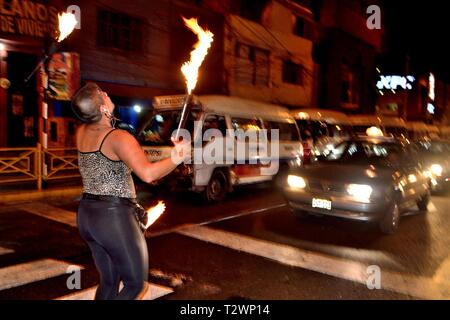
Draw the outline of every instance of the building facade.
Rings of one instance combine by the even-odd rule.
[[[13,146],[35,146],[38,139],[38,134],[40,125],[39,116],[41,101],[39,71],[34,76],[29,77],[44,53],[44,49],[49,42],[50,37],[54,36],[57,28],[57,13],[64,8],[63,2],[57,0],[52,1],[5,0],[0,2],[0,147]]]
[[[367,23],[369,16],[366,9],[371,5],[379,5],[379,1],[341,0],[321,0],[317,1],[303,1],[310,3],[317,25],[317,31],[314,40],[314,59],[317,77],[317,95],[315,100],[318,106],[327,109],[333,109],[348,113],[374,113],[376,97],[375,85],[376,81],[376,65],[377,59],[383,48],[383,24],[381,29],[369,29]]]

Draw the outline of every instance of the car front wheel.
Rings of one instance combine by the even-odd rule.
[[[428,211],[428,206],[430,199],[430,192],[428,192],[417,201],[417,205],[419,209],[419,210],[424,211]]]
[[[228,189],[228,180],[226,175],[223,170],[215,170],[203,194],[204,198],[207,202],[219,202],[225,199]]]
[[[395,200],[391,205],[388,211],[383,219],[380,223],[380,229],[383,233],[388,234],[394,234],[397,230],[399,226],[400,218],[400,210],[397,202]]]

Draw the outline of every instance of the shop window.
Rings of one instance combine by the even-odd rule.
[[[114,48],[126,51],[141,51],[143,47],[143,23],[142,19],[136,18],[122,13],[118,13],[100,9],[97,16],[97,44],[102,47]]]
[[[304,67],[291,61],[283,61],[282,74],[282,79],[284,83],[294,84],[297,85],[303,86],[304,82],[303,76],[304,72]]]
[[[236,58],[236,67],[235,74],[236,82],[243,84],[266,86],[269,84],[269,52],[265,50],[239,43],[236,46],[236,50],[235,54]]]

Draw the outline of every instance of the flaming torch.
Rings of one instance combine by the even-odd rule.
[[[187,95],[184,103],[179,125],[176,134],[176,140],[178,140],[180,129],[184,127],[187,121],[188,107],[192,93],[196,86],[198,79],[198,71],[204,60],[213,41],[213,33],[200,27],[196,18],[187,19],[182,17],[185,24],[191,31],[197,35],[198,41],[195,45],[193,50],[190,55],[190,61],[186,62],[182,65],[181,70],[186,80],[187,91]]]
[[[57,41],[59,43],[61,42],[69,36],[73,31],[78,22],[77,21],[75,15],[71,13],[63,12],[65,13],[59,14],[58,13],[59,27],[59,35]]]
[[[67,38],[73,31],[78,23],[74,14],[65,12],[58,15],[59,24],[58,37],[56,38],[56,42],[52,42],[48,51],[44,56],[38,63],[36,67],[29,76],[25,79],[25,83],[27,83],[37,71],[40,68],[41,64],[45,63],[49,57],[55,53],[58,47],[58,44]]]
[[[165,204],[163,201],[159,201],[157,205],[148,209],[147,212],[147,224],[145,225],[145,229],[147,229],[164,213],[166,208]]]

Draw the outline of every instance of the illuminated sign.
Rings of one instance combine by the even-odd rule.
[[[12,0],[10,1],[0,0],[0,32],[5,33],[37,37],[43,37],[49,33],[51,34],[55,32],[58,23],[58,19],[57,17],[58,11],[56,7],[42,3],[24,0]]]
[[[431,73],[430,72],[429,81],[429,97],[433,102],[435,99],[435,78],[433,74]]]
[[[380,90],[386,89],[389,90],[396,90],[400,88],[407,90],[411,90],[412,88],[412,84],[415,80],[416,79],[412,76],[399,76],[392,75],[388,76],[380,76],[380,80],[378,81],[376,86]]]

